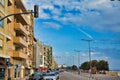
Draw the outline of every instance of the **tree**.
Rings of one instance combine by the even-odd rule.
[[[80,69],[87,70],[89,70],[90,66],[89,64],[91,64],[89,62],[85,62],[81,64]]]
[[[78,69],[76,65],[73,65],[72,68],[72,70],[77,70]]]
[[[66,68],[67,70],[71,70],[73,68],[71,66],[67,66]]]
[[[98,61],[96,60],[92,60],[91,63],[92,67],[97,67],[98,63]]]
[[[98,71],[99,70],[109,70],[109,65],[107,61],[103,60],[98,61],[96,60],[92,60],[91,63],[92,67],[96,67]],[[90,68],[90,63],[91,62],[87,61],[83,63],[82,63],[80,67],[80,69],[87,70],[91,69]]]
[[[107,70],[108,71],[109,70],[109,66],[108,62],[104,60],[100,60],[98,63],[97,69],[100,70]]]

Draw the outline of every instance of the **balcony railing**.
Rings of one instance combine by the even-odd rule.
[[[23,37],[14,37],[13,42],[14,40],[14,43],[18,45],[23,47],[27,47],[27,42],[23,39],[21,38]]]
[[[27,59],[28,58],[27,54],[24,53],[20,51],[13,51],[11,54],[12,57],[18,58]]]
[[[14,26],[15,30],[17,30],[24,34],[25,35],[29,34],[27,32],[27,31],[23,25],[19,23],[15,23]]]

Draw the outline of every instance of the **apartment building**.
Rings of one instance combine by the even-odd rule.
[[[27,15],[23,14],[24,15],[17,15],[13,16],[13,17],[12,21],[13,20],[11,24],[11,38],[12,38],[10,42],[10,53],[11,59],[10,59],[12,66],[10,66],[8,72],[9,70],[10,75],[9,75],[12,80],[16,79],[20,79],[25,77],[26,59],[28,58],[27,53],[27,46],[28,48],[27,40],[27,36],[28,34],[27,29],[29,22]],[[27,12],[27,10],[21,0],[12,0],[13,2],[13,4],[10,9],[12,11],[11,14],[21,13],[23,12]]]
[[[53,68],[52,67],[52,47],[48,45],[43,44],[41,49],[43,50],[41,50],[43,55],[44,55],[43,58],[43,62],[44,66],[48,68],[49,69]]]
[[[23,14],[19,15],[15,15],[7,18],[1,21],[0,22],[0,72],[1,70],[3,74],[8,74],[5,76],[5,80],[9,80],[7,79],[10,78],[13,80],[15,79],[20,80],[25,77],[26,72],[29,73],[30,73],[30,70],[32,70],[33,56],[33,45],[34,37],[33,30],[34,22],[34,18],[32,14],[26,15],[28,14]],[[22,1],[23,0],[0,0],[0,18],[2,18],[7,15],[12,14],[20,13],[28,11]],[[6,62],[9,61],[10,61],[9,66],[7,66]]]
[[[10,60],[9,47],[10,46],[9,43],[11,39],[10,30],[11,17],[9,17],[1,21],[0,22],[0,79],[5,79],[6,80],[8,75],[7,73],[8,71],[8,65]],[[0,19],[9,14],[10,12],[9,7],[11,6],[12,2],[13,1],[8,0],[4,1],[6,0],[0,0]]]
[[[36,42],[34,44],[34,67],[37,69],[42,66],[43,67],[44,66],[43,61],[43,56],[44,56],[41,51],[42,45],[42,44],[39,39],[36,39]]]
[[[25,74],[30,72],[32,70],[33,66],[33,47],[34,35],[33,31],[34,27],[34,18],[32,14],[21,14],[19,15],[15,15],[8,17],[1,21],[0,22],[0,73],[3,73],[1,75],[5,76],[4,77],[0,77],[0,79],[3,78],[5,79],[3,80],[9,80],[7,79],[16,80],[20,80],[25,77]],[[18,13],[27,12],[31,10],[27,10],[25,6],[22,1],[23,0],[0,0],[0,18],[2,18],[10,14],[14,14]]]
[[[52,69],[52,47],[48,45],[43,44],[40,40],[39,42],[39,39],[36,39],[36,42],[34,44],[34,62],[35,68],[39,69],[39,68],[44,71],[44,70],[48,69]]]
[[[29,74],[33,72],[33,60],[34,46],[34,16],[31,14],[28,15],[29,21],[30,21],[28,26],[27,27],[27,33],[28,31],[27,40],[27,44],[28,44],[27,48],[27,52],[28,58],[26,60],[26,74]],[[29,10],[29,12],[30,12],[30,11]]]

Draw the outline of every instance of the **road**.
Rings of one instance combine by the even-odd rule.
[[[88,77],[86,77],[74,74],[75,73],[67,72],[63,72],[61,73],[60,74],[60,80],[89,80]]]
[[[92,75],[92,79],[89,79],[89,74],[87,73],[81,73],[79,76],[77,73],[73,72],[64,72],[60,73],[60,80],[120,80],[120,77],[114,76],[104,75],[100,74],[96,74]]]

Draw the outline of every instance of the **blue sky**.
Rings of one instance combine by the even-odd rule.
[[[67,65],[78,64],[78,53],[80,56],[80,61],[81,63],[89,60],[88,55],[88,43],[80,39],[88,39],[93,38],[93,40],[91,43],[91,53],[92,59],[96,59],[99,60],[103,59],[108,61],[110,69],[120,69],[120,20],[120,2],[116,0],[117,1],[103,0],[33,0],[24,0],[25,5],[28,9],[32,9],[35,4],[39,5],[39,18],[35,19],[34,25],[34,29],[35,37],[40,39],[40,40],[46,44],[51,45],[53,48],[53,54],[58,63],[59,64],[63,64],[63,63]],[[79,53],[74,51],[75,50],[80,50],[80,52]]]

